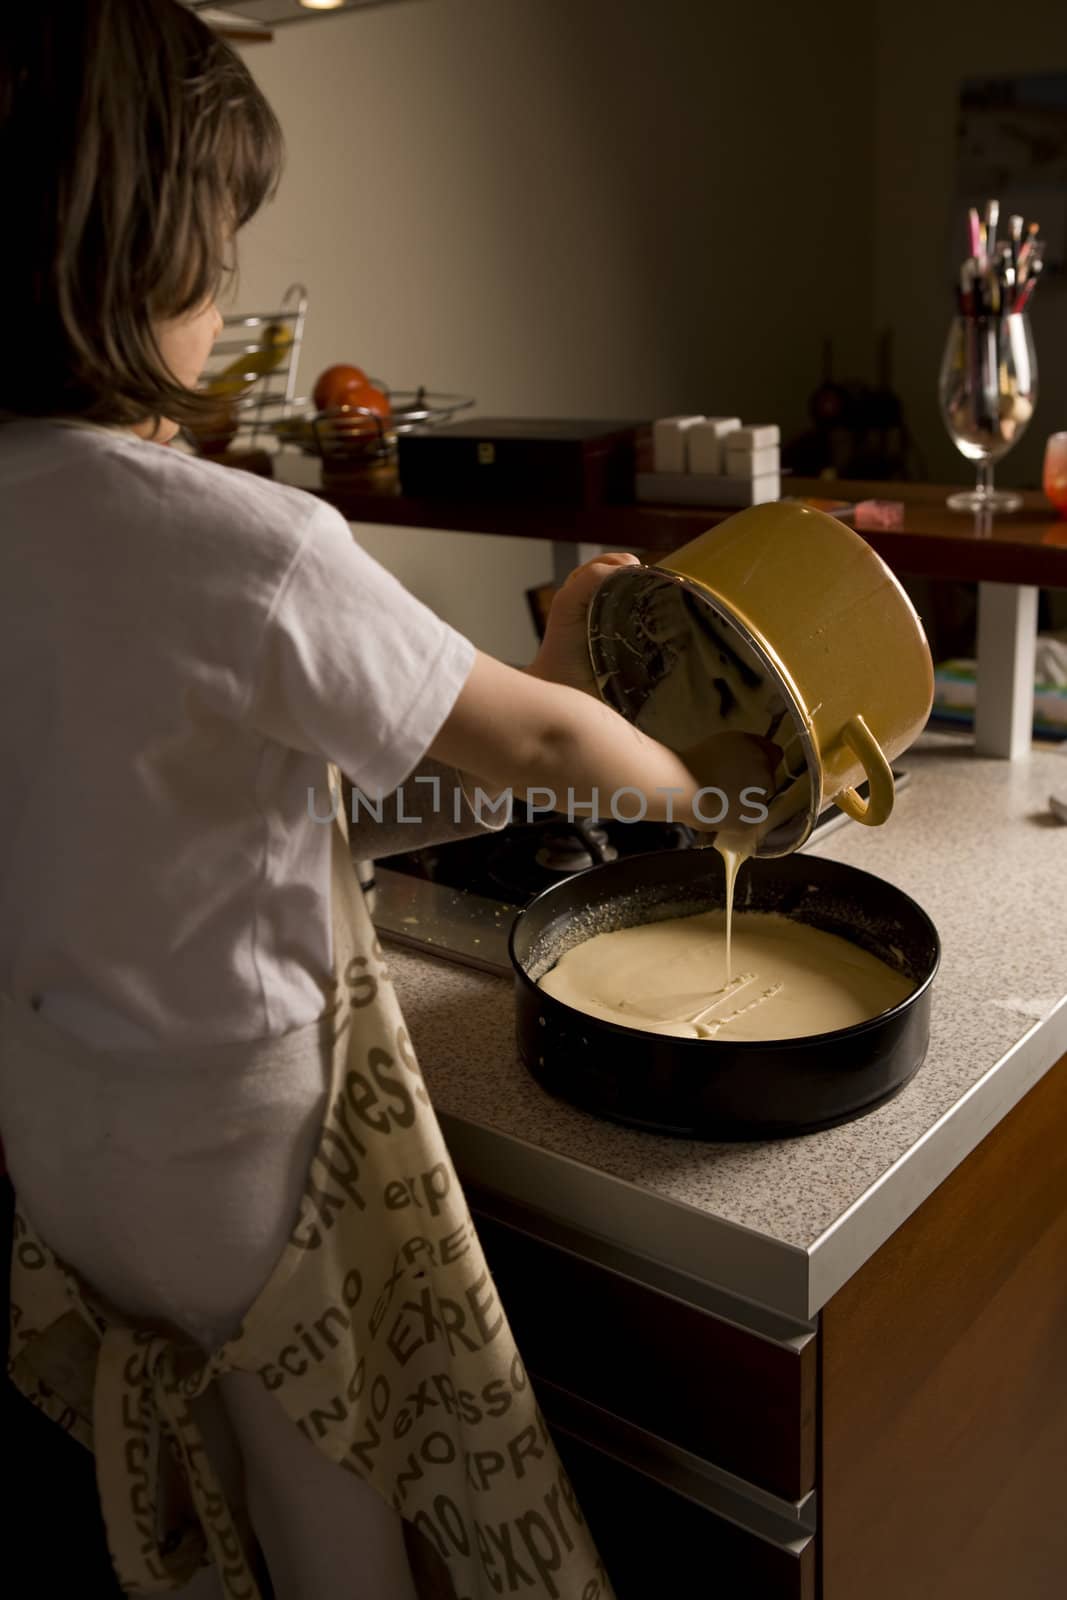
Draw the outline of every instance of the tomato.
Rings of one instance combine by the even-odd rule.
[[[339,364],[324,371],[316,382],[312,396],[315,409],[320,412],[339,410],[346,407],[370,411],[383,418],[389,418],[390,408],[387,394],[371,384],[363,370],[351,365]]]
[[[368,384],[367,376],[360,368],[351,365],[339,364],[326,369],[317,379],[313,392],[313,401],[317,411],[333,410],[353,403],[351,395]]]
[[[389,417],[391,413],[389,399],[384,392],[368,382],[352,394],[347,404],[357,407],[363,410],[373,412],[384,419]]]

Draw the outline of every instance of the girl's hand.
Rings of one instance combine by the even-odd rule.
[[[604,580],[620,567],[641,564],[637,557],[626,553],[614,552],[599,556],[573,570],[555,596],[548,617],[545,636],[534,662],[526,669],[529,674],[544,680],[570,686],[595,696],[597,691],[589,657],[587,630],[588,608],[593,595]]]

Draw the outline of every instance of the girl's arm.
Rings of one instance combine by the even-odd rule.
[[[429,753],[468,774],[477,774],[492,799],[508,788],[543,809],[566,811],[573,805],[588,814],[594,795],[601,815],[612,809],[610,799],[622,789],[639,791],[648,809],[641,811],[638,795],[619,795],[619,816],[681,821],[704,831],[715,831],[726,821],[753,822],[752,790],[761,798],[773,792],[781,752],[771,742],[737,733],[721,734],[679,756],[645,735],[598,698],[587,645],[587,611],[594,591],[616,568],[637,563],[635,556],[617,552],[601,555],[572,572],[553,602],[545,638],[532,666],[523,673],[481,653]],[[702,786],[718,788],[699,810],[692,809]],[[722,818],[723,795],[729,800],[729,813]]]
[[[506,811],[491,804],[500,786],[427,756],[397,790],[369,812],[352,804],[350,779],[342,778],[353,858],[372,859],[499,830],[507,821]],[[525,670],[533,676],[570,685],[596,697],[586,638],[588,605],[598,585],[618,566],[636,564],[636,557],[622,553],[605,553],[574,570],[554,599],[545,639],[534,662]],[[487,794],[490,804],[479,807],[474,798],[479,787]]]
[[[354,860],[377,860],[396,854],[470,838],[483,833],[499,831],[507,819],[486,809],[479,813],[470,799],[479,780],[427,756],[397,789],[373,805],[353,803],[352,782],[342,773],[341,785],[351,853]]]
[[[430,748],[430,755],[466,773],[474,773],[495,793],[509,789],[542,808],[565,811],[569,805],[586,806],[595,796],[606,811],[612,795],[622,790],[638,790],[646,802],[648,819],[675,819],[706,830],[716,802],[705,801],[703,815],[692,806],[702,782],[714,784],[712,775],[699,780],[677,755],[645,735],[600,700],[569,685],[548,681],[479,653],[453,709]],[[629,794],[619,799],[620,814],[632,815],[640,808],[637,796]]]

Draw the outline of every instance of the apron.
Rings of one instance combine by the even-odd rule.
[[[612,1590],[544,1423],[500,1303],[416,1061],[351,862],[343,804],[331,826],[331,902],[334,966],[325,1018],[331,1061],[329,1102],[295,1225],[275,1268],[232,1339],[207,1354],[180,1336],[122,1318],[56,1257],[16,1208],[12,1257],[10,1378],[23,1395],[92,1451],[111,1557],[123,1588],[155,1593],[176,1589],[212,1560],[230,1600],[263,1600],[254,1567],[187,1404],[225,1371],[255,1373],[288,1416],[331,1461],[362,1478],[426,1540],[444,1563],[458,1600],[484,1600],[513,1592],[559,1600],[612,1600]],[[2,1049],[32,1052],[44,1019],[6,998]],[[254,1064],[266,1041],[228,1048],[231,1059]],[[339,774],[331,768],[331,792],[340,794]]]

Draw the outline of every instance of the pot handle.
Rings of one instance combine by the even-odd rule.
[[[851,818],[865,825],[879,825],[885,822],[892,812],[895,796],[895,785],[892,770],[881,748],[862,716],[857,715],[846,723],[842,733],[842,742],[852,750],[864,767],[869,785],[869,799],[865,802],[854,788],[846,788],[833,798],[833,802]]]

